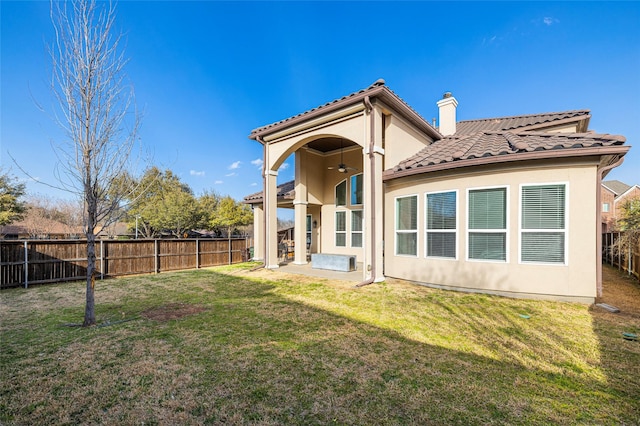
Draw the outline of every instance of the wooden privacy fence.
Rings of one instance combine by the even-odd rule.
[[[629,246],[627,250],[615,251],[611,247],[625,234],[621,232],[602,233],[602,246],[603,260],[613,266],[617,266],[620,269],[626,271],[629,275],[633,275],[640,280],[639,265],[640,267],[640,242],[639,240],[633,248]]]
[[[249,240],[244,238],[232,239],[178,239],[174,240],[152,239],[130,240],[97,240],[96,245],[96,269],[99,278],[148,273],[157,273],[161,272],[231,264],[247,261]],[[67,281],[87,279],[86,240],[25,240],[23,241],[0,241],[0,288],[6,288]]]

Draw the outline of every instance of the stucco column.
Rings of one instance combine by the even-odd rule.
[[[266,192],[265,196],[266,202],[266,210],[264,213],[266,217],[266,247],[267,251],[265,261],[265,268],[274,269],[279,267],[278,257],[277,236],[277,179],[278,171],[268,170],[265,177],[266,181]]]
[[[252,260],[259,261],[264,261],[264,211],[262,205],[253,205],[253,232],[254,238],[253,245],[254,251]]]
[[[307,203],[306,201],[298,201],[294,201],[295,217],[294,237],[295,245],[295,253],[294,264],[307,264],[306,249],[306,229]]]
[[[306,249],[306,221],[308,200],[307,195],[307,174],[304,165],[306,158],[306,150],[298,150],[295,154],[295,184],[294,217],[295,221],[294,226],[295,255],[294,264],[307,264]]]
[[[365,221],[364,234],[365,238],[364,251],[363,277],[365,281],[372,278],[376,283],[386,280],[383,273],[384,263],[383,255],[384,239],[384,198],[382,178],[384,149],[382,147],[382,112],[377,108],[373,108],[369,111],[365,128],[365,140],[368,141],[363,150],[364,211]],[[372,275],[375,270],[375,276]]]

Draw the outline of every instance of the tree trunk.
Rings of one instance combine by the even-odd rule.
[[[95,235],[92,233],[88,233],[87,238],[87,273],[86,296],[85,313],[83,325],[84,327],[91,326],[96,324],[95,311],[95,301],[94,297],[95,283],[95,266],[96,262],[95,245]]]
[[[87,251],[87,275],[86,294],[85,313],[83,327],[92,326],[96,324],[95,309],[95,300],[94,296],[96,269],[96,254],[95,249],[96,235],[95,235],[97,211],[98,206],[97,201],[93,195],[90,185],[85,185],[87,197],[86,206],[86,215],[87,221],[86,225]],[[87,166],[87,175],[91,176],[89,169]]]

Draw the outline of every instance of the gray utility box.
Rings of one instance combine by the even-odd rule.
[[[312,265],[312,269],[323,269],[348,272],[356,270],[356,255],[335,254],[317,253],[311,255]]]

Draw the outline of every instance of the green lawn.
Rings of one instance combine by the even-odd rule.
[[[86,329],[67,326],[82,321],[84,293],[83,282],[1,291],[0,424],[313,424],[640,424],[640,343],[622,340],[622,332],[640,333],[640,285],[605,267],[605,302],[623,307],[620,315],[578,304],[520,300],[435,290],[395,281],[354,289],[351,283],[329,281],[263,270],[249,271],[250,265],[122,278],[96,283],[97,317],[102,326]]]

